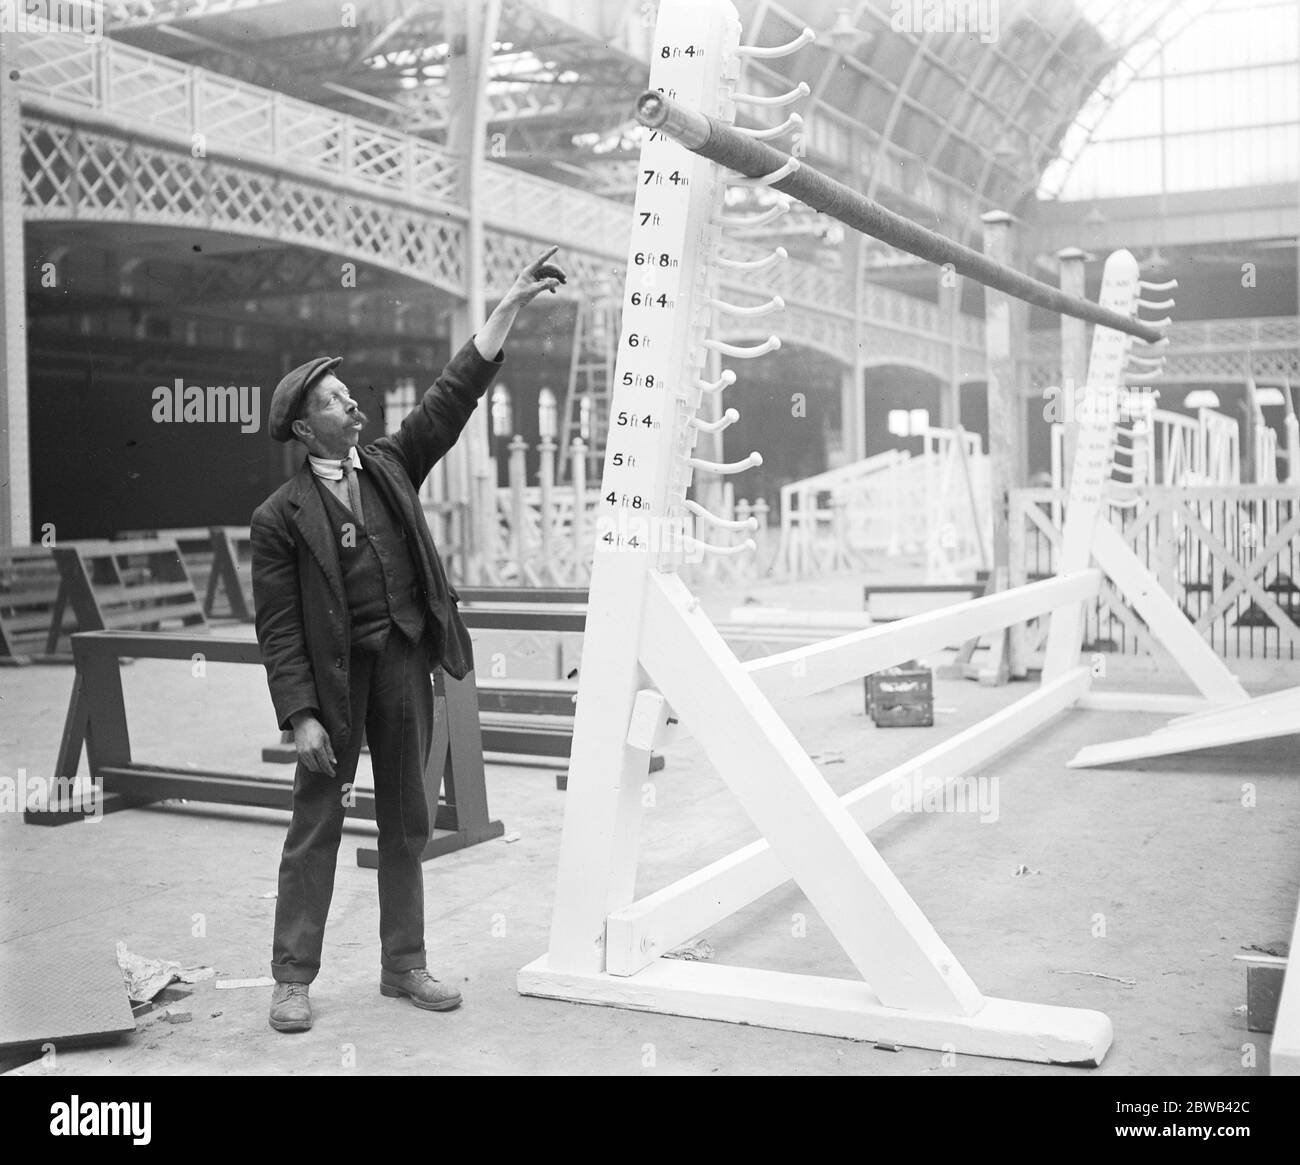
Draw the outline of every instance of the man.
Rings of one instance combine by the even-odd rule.
[[[317,357],[284,376],[271,398],[268,431],[278,442],[301,441],[309,455],[298,473],[257,508],[251,523],[256,631],[280,728],[292,728],[298,755],[292,817],[281,860],[273,944],[271,1026],[281,1032],[308,1031],[312,1022],[308,988],[318,972],[344,816],[365,732],[372,755],[377,823],[382,993],[430,1010],[450,1010],[462,1002],[458,990],[431,977],[425,959],[422,854],[431,832],[423,775],[432,740],[433,708],[430,671],[439,666],[459,680],[472,668],[472,647],[416,494],[434,465],[452,447],[504,360],[503,345],[521,307],[566,278],[549,260],[558,248],[552,247],[524,270],[478,332],[452,359],[397,432],[357,450],[365,417],[335,371],[342,358]]]

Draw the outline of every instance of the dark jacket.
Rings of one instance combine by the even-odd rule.
[[[325,727],[335,751],[343,749],[350,735],[349,669],[351,626],[341,566],[329,519],[309,464],[305,460],[299,471],[257,508],[251,519],[252,574],[256,631],[276,715],[282,729],[289,729],[294,712],[312,709]],[[414,410],[403,421],[399,431],[359,449],[362,465],[406,532],[427,601],[429,624],[442,646],[441,666],[452,676],[462,679],[473,666],[471,639],[456,609],[457,594],[449,584],[416,492],[433,467],[453,445],[503,362],[502,352],[493,362],[483,359],[471,340],[454,356]]]

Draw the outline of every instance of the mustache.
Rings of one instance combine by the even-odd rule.
[[[352,412],[348,414],[349,419],[359,422],[363,426],[369,423],[369,418],[367,414],[359,408],[355,408]]]

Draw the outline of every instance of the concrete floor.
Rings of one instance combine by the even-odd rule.
[[[1098,1009],[1112,1017],[1116,1041],[1100,1069],[1057,1068],[911,1049],[894,1052],[844,1040],[525,998],[515,992],[515,973],[546,947],[565,794],[555,791],[553,770],[491,766],[487,777],[491,810],[519,840],[489,842],[426,865],[428,942],[433,973],[459,983],[467,1002],[457,1013],[430,1014],[379,996],[375,874],[354,864],[365,825],[345,833],[322,973],[312,991],[317,1023],[307,1035],[277,1035],[265,1023],[270,988],[218,990],[211,980],[188,989],[189,1024],[146,1015],[125,1041],[13,1067],[14,1074],[549,1074],[1256,1075],[1266,1071],[1268,1038],[1245,1030],[1243,948],[1288,938],[1300,889],[1300,858],[1294,842],[1300,807],[1295,737],[1105,770],[1068,771],[1063,764],[1084,743],[1138,734],[1163,723],[1151,715],[1069,711],[982,771],[997,796],[996,821],[961,812],[898,817],[871,834],[873,841],[983,992],[989,996]],[[170,804],[58,828],[25,826],[19,814],[0,813],[0,941],[9,953],[111,951],[119,939],[137,954],[215,967],[221,978],[267,975],[277,866],[287,815]],[[261,669],[213,664],[201,680],[185,664],[140,660],[123,670],[135,760],[287,774],[256,759],[276,733]],[[781,709],[840,793],[982,718],[1029,690],[940,680],[935,728],[877,730],[864,715],[861,685],[844,686]],[[639,890],[647,892],[753,839],[754,831],[692,740],[684,737],[654,780],[655,804],[645,812]],[[789,884],[706,934],[717,962],[850,977],[853,969],[799,891]],[[51,773],[72,677],[71,668],[0,669],[0,776]],[[704,596],[715,619],[750,593],[776,605],[857,607],[856,583],[796,588],[712,588]],[[1115,668],[1107,682],[1177,691],[1175,679]],[[1299,682],[1293,666],[1264,669],[1264,688]],[[1244,784],[1254,785],[1254,807],[1243,806]]]

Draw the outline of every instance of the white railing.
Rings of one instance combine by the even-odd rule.
[[[16,39],[24,105],[38,111],[85,119],[89,114],[113,127],[162,139],[197,157],[210,156],[257,164],[400,201],[464,218],[461,162],[453,152],[433,142],[110,40],[88,44],[74,36],[51,34]],[[622,261],[627,255],[631,207],[497,164],[486,162],[483,194],[486,221],[498,229],[539,239],[553,239],[569,247]]]
[[[924,434],[924,452],[919,462],[925,476],[921,494],[925,503],[927,581],[937,583],[970,581],[977,571],[992,568],[992,536],[991,481],[988,457],[983,455],[979,434],[930,427]]]
[[[1300,661],[1300,497],[1292,486],[1271,484],[1150,485],[1138,495],[1136,506],[1107,504],[1105,514],[1161,588],[1176,601],[1196,629],[1219,655]],[[1022,489],[1010,494],[1011,578],[1013,585],[1056,572],[1059,565],[1066,495],[1061,489]],[[1156,649],[1148,627],[1117,591],[1107,588],[1086,612],[1085,650],[1148,654]]]
[[[1240,483],[1241,475],[1238,426],[1234,419],[1209,409],[1201,409],[1195,418],[1152,407],[1124,419],[1118,427],[1115,458],[1112,465],[1114,482],[1130,497],[1133,490],[1154,485],[1173,486],[1227,485]],[[1053,489],[1063,489],[1063,460],[1064,426],[1055,423],[1051,428],[1051,477]]]
[[[1241,482],[1240,437],[1239,427],[1235,419],[1209,409],[1201,409],[1198,413],[1198,423],[1203,427],[1205,444],[1204,461],[1204,484],[1231,484]]]
[[[1256,424],[1254,432],[1254,452],[1255,484],[1265,485],[1278,483],[1277,469],[1278,443],[1276,431],[1265,424]]]
[[[781,487],[780,537],[775,568],[778,573],[792,577],[829,573],[856,565],[855,552],[874,550],[897,554],[902,552],[901,531],[921,529],[906,522],[900,510],[910,501],[899,490],[896,468],[910,459],[910,454],[897,450],[891,450]]]
[[[15,39],[24,105],[46,112],[101,115],[108,123],[179,144],[196,157],[214,156],[257,163],[338,184],[350,184],[428,209],[431,203],[448,212],[457,213],[462,166],[454,154],[437,144],[229,78],[112,40],[84,45],[77,37],[54,34]]]
[[[932,428],[924,433],[924,452],[916,457],[895,449],[782,487],[780,539],[773,570],[789,577],[826,574],[847,569],[860,569],[871,555],[924,555],[927,578],[934,582],[961,580],[988,566],[993,551],[988,461],[977,434]]]

